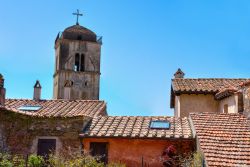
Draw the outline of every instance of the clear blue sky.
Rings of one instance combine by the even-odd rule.
[[[34,84],[36,79],[40,79],[42,86],[42,97],[47,99],[52,98],[52,89],[54,66],[54,41],[58,32],[75,23],[75,18],[71,13],[78,9],[84,12],[84,17],[80,18],[80,23],[103,37],[101,72],[101,83],[100,98],[107,102],[109,115],[173,115],[169,105],[170,97],[170,81],[178,67],[182,68],[187,77],[228,77],[233,78],[250,77],[250,67],[249,63],[250,51],[250,0],[220,0],[198,1],[185,0],[181,1],[165,0],[66,0],[22,0],[1,1],[0,10],[0,71],[6,79],[7,98],[32,98]]]

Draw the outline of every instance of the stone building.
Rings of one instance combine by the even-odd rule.
[[[174,109],[174,115],[177,117],[188,117],[190,113],[201,112],[224,113],[242,113],[244,108],[243,103],[243,95],[241,91],[238,91],[241,84],[250,81],[250,79],[239,79],[217,78],[184,78],[184,73],[179,69],[175,74],[175,78],[172,79],[171,88],[170,107]]]
[[[49,150],[53,150],[57,153],[61,150],[69,147],[74,150],[82,148],[79,135],[90,120],[94,117],[107,115],[106,104],[104,101],[99,101],[100,64],[101,46],[101,38],[97,38],[96,34],[90,30],[77,24],[65,29],[62,34],[58,34],[55,43],[55,56],[54,91],[54,100],[47,100],[41,99],[41,84],[37,80],[34,86],[34,90],[33,99],[5,99],[4,77],[0,74],[0,151],[5,151],[17,154],[29,154],[33,153],[41,155],[47,155]]]
[[[60,151],[70,147],[71,150],[81,150],[81,143],[79,138],[79,134],[93,117],[103,115],[107,115],[106,108],[106,104],[104,101],[92,100],[73,100],[69,101],[60,99],[56,100],[41,100],[38,95],[40,90],[36,90],[41,88],[39,82],[36,82],[34,89],[34,99],[5,99],[5,94],[3,78],[1,76],[0,83],[0,136],[0,151],[5,151],[16,154],[22,154],[24,155],[29,154],[48,155],[49,151],[53,150],[57,153]]]
[[[175,111],[175,117],[165,116],[108,116],[105,101],[99,101],[101,47],[102,43],[101,38],[98,38],[94,32],[82,26],[78,24],[66,28],[63,32],[59,33],[55,41],[55,64],[53,100],[47,100],[41,99],[41,85],[38,80],[34,86],[33,99],[9,99],[5,97],[4,78],[0,73],[0,152],[5,151],[16,154],[35,154],[46,156],[53,150],[57,153],[68,148],[74,151],[79,150],[91,153],[93,156],[100,155],[103,162],[121,162],[130,167],[146,165],[155,167],[162,166],[163,151],[172,146],[177,148],[177,156],[184,156],[197,149],[201,151],[205,160],[203,165],[212,166],[225,166],[250,165],[250,124],[249,120],[250,114],[250,79],[202,78],[203,79],[184,78],[184,73],[179,68],[171,82],[171,106]]]
[[[77,99],[90,100],[99,100],[100,67],[101,49],[102,42],[101,38],[98,38],[95,33],[88,29],[82,26],[77,23],[77,24],[67,28],[61,33],[59,33],[55,41],[55,67],[53,91],[53,95],[54,99],[68,99],[73,100]]]

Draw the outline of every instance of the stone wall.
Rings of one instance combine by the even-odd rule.
[[[75,100],[73,99],[98,100],[99,98],[100,71],[101,44],[94,42],[89,42],[76,40],[60,39],[57,43],[55,47],[55,51],[56,65],[54,77],[54,88],[53,95],[54,99],[66,99],[65,93],[65,85],[66,81],[70,81],[73,83],[70,92],[70,99]],[[84,71],[74,71],[75,61],[75,55],[77,54],[84,55],[84,67],[85,67]]]
[[[125,163],[127,167],[141,167],[142,157],[144,162],[146,166],[159,167],[163,167],[162,163],[161,156],[164,150],[171,145],[174,145],[177,149],[179,155],[183,155],[194,151],[195,147],[195,140],[193,139],[143,139],[123,138],[84,138],[83,141],[84,149],[87,154],[90,150],[90,142],[108,142],[108,163],[115,162],[120,162]]]
[[[69,147],[73,150],[79,150],[81,147],[81,143],[78,136],[83,127],[85,122],[85,125],[90,118],[84,118],[80,117],[76,118],[39,118],[18,114],[13,112],[5,111],[0,111],[0,151],[7,151],[11,153],[18,154],[24,154],[36,153],[37,149],[37,141],[39,138],[44,139],[44,138],[49,139],[56,139],[57,143],[56,151],[60,151],[61,149],[65,149]]]
[[[247,87],[244,87],[242,91],[243,91],[243,107],[244,105],[243,109],[244,107],[244,112],[243,112],[245,116],[246,114],[247,118],[250,118],[250,86],[245,86]]]

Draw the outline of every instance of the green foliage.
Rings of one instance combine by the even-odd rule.
[[[6,159],[2,160],[0,163],[0,167],[12,167],[15,166],[11,163],[12,162]]]
[[[50,155],[49,162],[49,167],[102,167],[106,166],[102,163],[100,163],[93,157],[85,155],[77,156],[77,155],[69,157],[65,157],[64,155],[54,156],[56,155]]]
[[[43,166],[45,162],[43,158],[43,157],[35,155],[30,155],[28,159],[28,166],[31,167],[42,167]]]
[[[180,160],[181,166],[186,167],[202,167],[203,163],[203,157],[201,153],[199,152],[195,152],[191,154],[190,155],[185,157],[186,158],[183,158]]]
[[[14,166],[10,159],[10,156],[9,155],[4,153],[0,153],[0,167],[13,167]]]
[[[12,159],[12,160],[15,165],[13,166],[18,167],[25,167],[25,161],[22,156],[17,156],[16,154]]]
[[[28,167],[41,167],[45,165],[45,166],[52,167],[105,167],[104,163],[99,162],[97,161],[101,158],[99,157],[93,157],[89,155],[85,154],[84,155],[78,152],[65,151],[65,152],[60,153],[59,155],[55,155],[51,154],[49,157],[48,162],[47,160],[45,164],[45,161],[42,156],[32,155],[29,156],[27,161]],[[24,167],[26,166],[26,162],[23,156],[13,155],[2,153],[0,153],[0,167]],[[111,163],[107,165],[106,166],[107,167],[126,167],[124,164],[120,163]]]

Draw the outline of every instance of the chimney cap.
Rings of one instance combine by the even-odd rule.
[[[179,68],[177,68],[179,69],[175,72],[174,77],[177,78],[184,78],[185,73]]]
[[[36,82],[34,86],[34,88],[42,88],[40,83],[39,80],[36,80]]]

